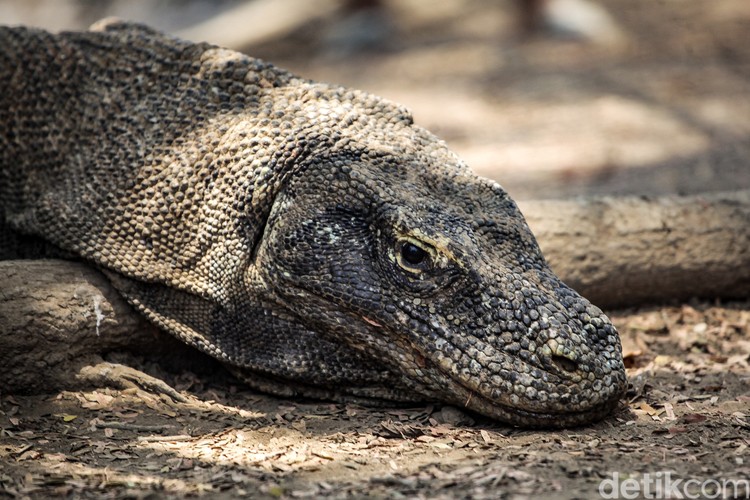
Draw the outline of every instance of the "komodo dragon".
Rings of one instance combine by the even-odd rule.
[[[87,31],[56,34],[22,27],[0,29],[0,218],[7,236],[40,238],[62,252],[83,259],[104,272],[119,292],[156,325],[223,362],[250,385],[275,394],[344,400],[354,398],[378,401],[437,401],[454,404],[509,423],[526,426],[571,426],[601,418],[614,407],[627,386],[618,335],[609,318],[553,275],[515,203],[497,183],[476,176],[444,143],[413,123],[408,110],[367,93],[302,79],[257,59],[207,44],[183,41],[136,24],[108,20]]]

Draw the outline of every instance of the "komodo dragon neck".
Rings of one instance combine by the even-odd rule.
[[[455,404],[510,423],[532,426],[575,425],[602,417],[615,405],[626,387],[619,337],[607,317],[552,274],[515,203],[498,184],[475,176],[440,140],[413,124],[407,110],[369,94],[301,79],[262,61],[209,45],[180,41],[139,25],[110,22],[88,32],[54,34],[22,28],[0,28],[0,187],[2,223],[18,234],[34,235],[101,268],[130,302],[163,329],[226,363],[252,385],[287,396],[299,394],[335,399],[434,400]]]

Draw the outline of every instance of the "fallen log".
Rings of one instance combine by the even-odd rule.
[[[100,380],[111,382],[113,377],[119,375],[120,379],[114,385],[122,386],[130,373],[110,373],[128,369],[104,362],[103,356],[108,353],[169,354],[168,358],[190,358],[192,350],[152,325],[126,302],[99,271],[82,263],[60,260],[7,260],[0,263],[0,390],[16,392],[44,392],[55,389],[94,385]]]
[[[741,298],[750,296],[750,190],[679,197],[605,197],[560,201],[528,201],[519,204],[551,267],[564,281],[600,307],[609,308],[651,302],[679,301],[693,297],[712,298]]]

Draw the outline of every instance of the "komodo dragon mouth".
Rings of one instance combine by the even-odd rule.
[[[565,403],[557,405],[549,405],[525,398],[514,398],[512,394],[501,393],[499,398],[485,395],[479,392],[464,380],[457,379],[452,372],[442,372],[443,378],[442,391],[443,399],[447,399],[445,394],[452,394],[448,399],[455,405],[498,420],[526,427],[550,428],[569,427],[580,425],[601,419],[616,407],[625,389],[625,384],[621,383],[605,393],[600,393],[597,401],[584,406],[579,405],[577,409]]]
[[[465,381],[457,380],[450,373],[446,374],[447,391],[453,395],[451,399],[455,405],[498,420],[526,427],[549,428],[570,427],[585,424],[602,418],[616,407],[624,391],[624,385],[608,394],[604,399],[585,408],[577,410],[567,407],[563,402],[562,406],[524,405],[530,401],[518,399],[512,402],[512,394],[498,400],[487,397],[466,385]],[[535,406],[539,409],[531,409]]]
[[[438,348],[439,342],[424,344],[403,341],[401,325],[391,326],[372,319],[341,304],[319,296],[304,286],[285,288],[285,296],[311,304],[316,312],[306,318],[323,331],[337,330],[329,321],[343,326],[349,337],[360,339],[359,345],[397,345],[398,356],[386,355],[374,349],[365,349],[365,355],[374,357],[373,366],[386,366],[392,374],[389,386],[382,386],[377,379],[364,383],[361,379],[353,386],[342,380],[333,387],[323,382],[320,387],[297,385],[295,394],[317,398],[346,400],[353,398],[359,402],[381,405],[388,401],[433,402],[449,403],[504,422],[525,427],[554,428],[577,426],[601,419],[616,407],[627,386],[618,357],[605,361],[607,374],[598,378],[590,372],[580,371],[577,364],[561,356],[554,356],[537,366],[501,351],[492,359],[495,366],[505,365],[507,369],[496,374],[506,385],[491,385],[485,376],[472,377],[453,363],[448,363]],[[280,386],[261,385],[251,372],[241,372],[242,379],[267,391],[288,395],[288,384],[302,381],[296,380],[282,382]],[[281,300],[280,305],[294,310],[293,303]],[[393,339],[395,342],[379,342],[374,339]],[[423,332],[411,338],[419,339],[426,337]],[[613,331],[611,325],[605,324],[605,329]]]

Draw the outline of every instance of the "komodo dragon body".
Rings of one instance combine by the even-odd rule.
[[[618,334],[604,313],[561,282],[549,269],[516,204],[498,184],[476,176],[439,140],[414,124],[407,110],[367,93],[301,79],[271,65],[222,48],[178,40],[140,25],[110,21],[85,32],[55,34],[24,28],[0,29],[0,220],[12,234],[36,237],[103,270],[124,297],[161,328],[222,361],[249,384],[276,394],[401,401],[434,400],[455,404],[506,422],[529,426],[575,425],[600,418],[615,406],[626,384]]]

